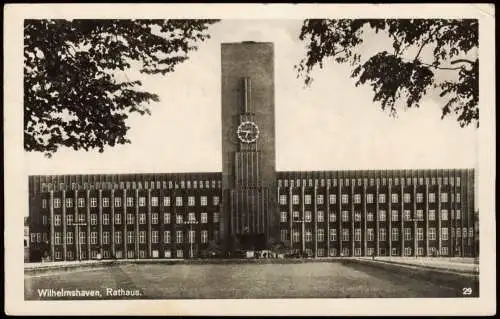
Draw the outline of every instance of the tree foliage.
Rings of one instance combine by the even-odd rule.
[[[475,123],[479,126],[479,114],[478,103],[479,91],[478,24],[477,20],[420,19],[413,20],[395,19],[377,20],[359,19],[321,20],[304,20],[299,38],[306,43],[306,57],[296,66],[299,76],[303,77],[307,86],[312,82],[311,71],[318,65],[321,69],[326,61],[349,65],[352,69],[351,76],[356,79],[356,85],[369,84],[374,92],[373,102],[378,102],[383,110],[389,110],[391,115],[397,115],[397,101],[403,101],[407,107],[419,107],[419,102],[432,89],[436,89],[445,100],[442,110],[442,118],[453,112],[457,115],[457,120],[462,127]],[[392,43],[392,48],[364,58],[360,48],[371,32],[385,32]],[[448,72],[441,75],[437,72]]]
[[[24,146],[26,150],[43,152],[49,156],[60,147],[69,147],[75,150],[98,149],[101,153],[106,145],[112,146],[131,142],[127,138],[128,127],[125,122],[130,113],[151,114],[147,104],[152,101],[158,101],[158,95],[141,90],[141,81],[122,80],[117,74],[136,67],[142,72],[148,74],[164,74],[174,71],[175,66],[186,60],[190,51],[197,49],[197,45],[210,37],[206,29],[217,20],[25,20],[24,27]]]

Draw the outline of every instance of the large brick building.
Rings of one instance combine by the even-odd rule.
[[[205,251],[215,244],[226,251],[233,250],[235,242],[247,248],[262,249],[270,242],[283,242],[299,254],[315,257],[384,255],[405,256],[424,255],[477,256],[474,225],[474,170],[468,169],[278,172],[275,167],[274,91],[274,49],[271,43],[242,42],[222,44],[222,172],[194,173],[29,176],[30,260],[37,260],[45,256],[53,260],[110,258],[185,258],[206,256]]]

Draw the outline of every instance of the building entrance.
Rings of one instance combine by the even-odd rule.
[[[236,236],[239,246],[240,249],[247,250],[262,250],[266,248],[266,238],[264,233],[258,233],[254,234],[241,234]]]

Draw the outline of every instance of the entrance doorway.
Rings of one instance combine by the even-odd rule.
[[[244,234],[236,235],[240,249],[247,250],[262,250],[266,248],[266,241],[265,234],[263,233],[251,234],[246,233]]]

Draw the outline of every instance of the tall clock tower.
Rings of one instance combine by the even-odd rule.
[[[276,179],[275,155],[274,96],[274,48],[272,43],[244,42],[240,43],[223,43],[221,47],[222,99],[222,148],[223,170],[222,178],[223,192],[223,215],[221,227],[222,235],[226,240],[226,244],[230,246],[235,243],[248,249],[262,249],[269,239],[277,234],[276,201],[275,187]]]

